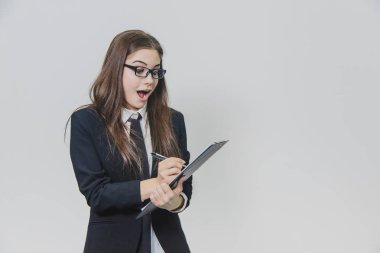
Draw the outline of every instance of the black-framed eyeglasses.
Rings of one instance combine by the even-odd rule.
[[[136,76],[140,77],[144,77],[144,78],[148,77],[149,74],[151,74],[152,78],[157,79],[162,79],[164,76],[166,72],[166,70],[164,69],[150,69],[145,67],[137,66],[133,66],[126,64],[123,65],[128,68],[134,70]]]

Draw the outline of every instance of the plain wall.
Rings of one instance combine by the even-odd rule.
[[[189,149],[194,157],[210,142],[228,139],[229,143],[195,173],[193,197],[190,208],[180,215],[192,252],[320,253],[380,253],[380,136],[379,101],[380,63],[380,5],[378,1],[354,0],[286,1],[96,1],[0,0],[0,113],[1,117],[0,236],[0,252],[82,252],[90,208],[79,191],[70,160],[68,140],[65,144],[63,137],[66,120],[76,107],[89,102],[88,90],[98,73],[110,42],[117,33],[130,29],[142,29],[154,35],[162,43],[171,105],[185,115]]]

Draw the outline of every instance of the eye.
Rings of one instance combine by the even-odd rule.
[[[157,78],[158,77],[160,76],[160,71],[161,73],[160,69],[153,69],[152,72],[153,77]]]
[[[135,73],[138,74],[142,74],[140,75],[144,74],[145,71],[146,73],[146,69],[142,67],[136,67]]]

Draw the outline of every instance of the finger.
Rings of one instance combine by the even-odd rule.
[[[168,197],[169,199],[173,198],[175,194],[168,184],[164,183],[165,184],[161,184],[161,188],[167,198]]]
[[[161,199],[165,194],[164,190],[162,188],[163,185],[165,185],[165,183],[158,185],[155,190],[158,194]]]
[[[171,157],[165,160],[167,160],[174,161],[184,164],[185,162],[183,159],[175,157]]]
[[[181,159],[177,158],[169,158],[164,160],[160,162],[159,163],[159,167],[163,169],[168,168],[175,167],[182,168],[185,162]]]
[[[160,172],[164,172],[168,170],[174,168],[178,168],[176,169],[181,170],[182,168],[182,166],[177,163],[171,163],[167,164],[162,164],[158,166],[158,171]]]
[[[163,206],[165,203],[162,193],[159,192],[158,188],[156,188],[156,189],[153,193],[154,197],[156,202],[159,207]]]
[[[174,157],[169,157],[171,158],[168,158],[164,160],[163,160],[159,163],[165,163],[176,162],[183,163],[184,161],[182,159]]]
[[[157,199],[153,191],[150,196],[150,199],[155,206],[159,207],[160,205],[160,204]]]
[[[177,194],[178,194],[182,192],[183,191],[183,187],[184,177],[181,177],[178,181],[177,186],[172,190]]]
[[[170,191],[171,191],[171,189],[168,184],[165,183],[161,184],[161,186],[162,190],[166,193]]]
[[[172,198],[173,194],[171,191],[170,187],[166,184],[161,184],[160,186],[156,188],[156,190],[159,195],[159,197],[163,203],[163,204],[167,204],[165,203],[169,202],[170,198]],[[169,189],[168,191],[167,186]]]
[[[158,173],[160,177],[165,178],[178,175],[180,172],[181,171],[177,168],[172,168],[170,169],[158,171],[160,172]]]
[[[183,165],[183,163],[182,162],[174,161],[170,161],[170,162],[163,164],[165,165],[161,168],[165,169],[166,167],[166,169],[169,168],[177,168],[182,169]]]
[[[180,168],[176,167],[171,167],[160,171],[160,172],[165,174],[168,175],[178,174],[181,170]]]

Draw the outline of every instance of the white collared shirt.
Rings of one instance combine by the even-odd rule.
[[[132,111],[124,108],[122,112],[122,121],[126,123],[131,116],[134,120],[138,118],[138,112],[142,117],[140,123],[144,139],[147,155],[149,166],[149,172],[151,176],[152,170],[152,156],[150,155],[152,151],[152,147],[151,136],[148,119],[146,110],[147,104],[144,107],[137,111]],[[154,231],[151,225],[151,253],[165,253],[157,238]],[[186,207],[188,199],[186,195],[181,191],[181,196],[183,197],[184,201],[182,208],[174,212],[177,213],[183,211]],[[129,126],[127,125],[127,131]]]

